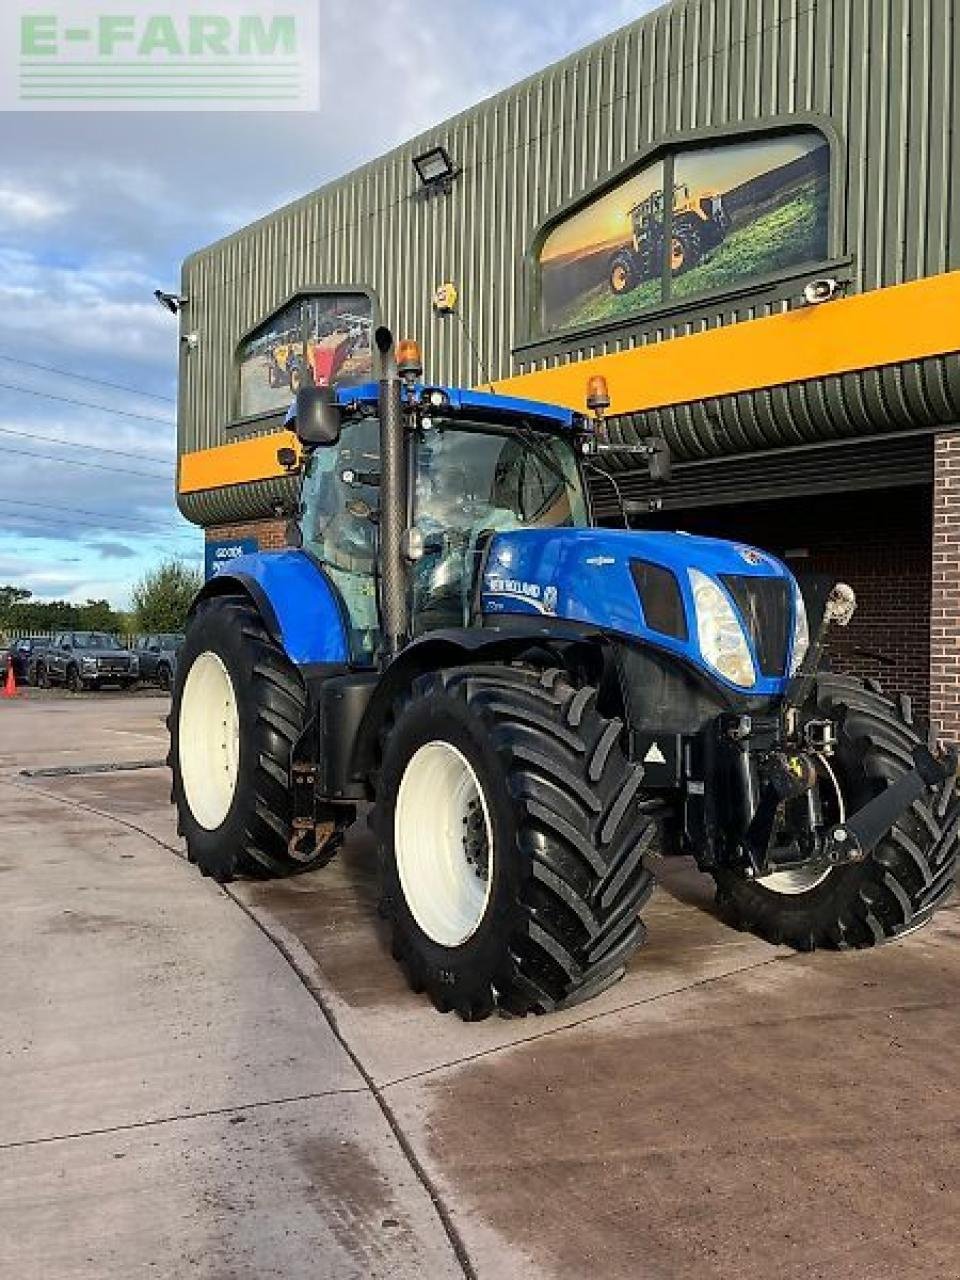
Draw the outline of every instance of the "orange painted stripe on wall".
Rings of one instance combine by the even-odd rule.
[[[584,409],[586,380],[592,373],[606,376],[611,396],[611,415],[645,410],[932,357],[960,350],[960,271],[748,322],[740,323],[657,344],[514,377],[494,384],[497,392]]]
[[[282,431],[270,435],[246,439],[215,447],[185,454],[181,457],[179,467],[179,493],[188,493],[213,489],[229,485],[282,476],[285,472],[277,460],[277,451],[284,447],[299,448],[294,433]]]
[[[588,376],[603,373],[611,393],[611,415],[645,410],[960,352],[960,271],[762,319],[713,329],[706,332],[495,382],[497,392],[583,409]],[[278,448],[297,443],[288,431],[185,454],[180,458],[179,491],[188,493],[275,477],[284,474],[275,457]]]

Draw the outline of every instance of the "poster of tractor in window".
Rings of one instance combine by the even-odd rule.
[[[568,329],[634,315],[658,304],[733,288],[826,259],[828,248],[829,147],[821,135],[808,132],[676,152],[671,163],[660,162],[635,174],[558,224],[545,239],[539,253],[541,322],[545,331]],[[667,174],[672,170],[672,192],[667,196]]]
[[[372,378],[372,318],[370,298],[362,294],[315,294],[298,299],[273,317],[242,344],[238,358],[240,378],[239,416],[243,418],[285,409],[301,386],[355,386]]]

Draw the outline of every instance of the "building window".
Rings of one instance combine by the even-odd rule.
[[[239,388],[239,418],[247,418],[285,410],[301,385],[330,386],[355,386],[371,380],[373,368],[372,349],[372,305],[370,296],[363,293],[308,293],[292,301],[241,342],[238,352]]]
[[[632,318],[649,308],[710,293],[733,291],[804,265],[822,262],[828,255],[830,148],[820,132],[807,131],[679,149],[635,172],[557,223],[542,241],[538,255],[541,330],[549,332]]]

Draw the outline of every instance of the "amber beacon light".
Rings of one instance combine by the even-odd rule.
[[[600,418],[610,406],[610,395],[606,378],[600,374],[589,377],[587,384],[587,406],[590,411]]]
[[[397,345],[397,365],[399,374],[404,378],[414,380],[420,377],[423,372],[423,363],[420,345],[415,339],[401,339]]]

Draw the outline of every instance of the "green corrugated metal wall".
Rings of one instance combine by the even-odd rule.
[[[960,10],[949,0],[678,0],[277,214],[195,255],[185,263],[183,332],[197,332],[200,346],[181,361],[180,452],[225,443],[234,387],[234,355],[239,339],[299,288],[311,284],[363,284],[374,289],[395,332],[422,337],[431,378],[473,384],[482,376],[456,322],[435,317],[429,304],[434,285],[453,279],[488,375],[495,378],[562,359],[576,359],[768,314],[787,307],[790,288],[705,309],[703,303],[559,350],[511,354],[526,331],[528,308],[523,262],[538,227],[561,207],[653,147],[707,131],[757,128],[789,118],[819,119],[836,134],[833,246],[837,259],[850,259],[854,289],[872,289],[960,268],[960,176],[955,129],[960,116]],[[283,481],[182,498],[184,513],[207,524],[265,513],[287,492]],[[960,402],[960,365],[949,359],[907,375],[906,399],[955,411]],[[412,156],[441,142],[463,169],[449,196],[419,200]],[[707,412],[672,412],[657,423],[682,457],[721,451]],[[777,443],[777,406],[762,400],[741,410],[767,444]],[[858,420],[857,403],[851,419],[838,378],[818,392],[842,422]],[[856,387],[847,380],[847,400],[883,399],[885,387]]]

